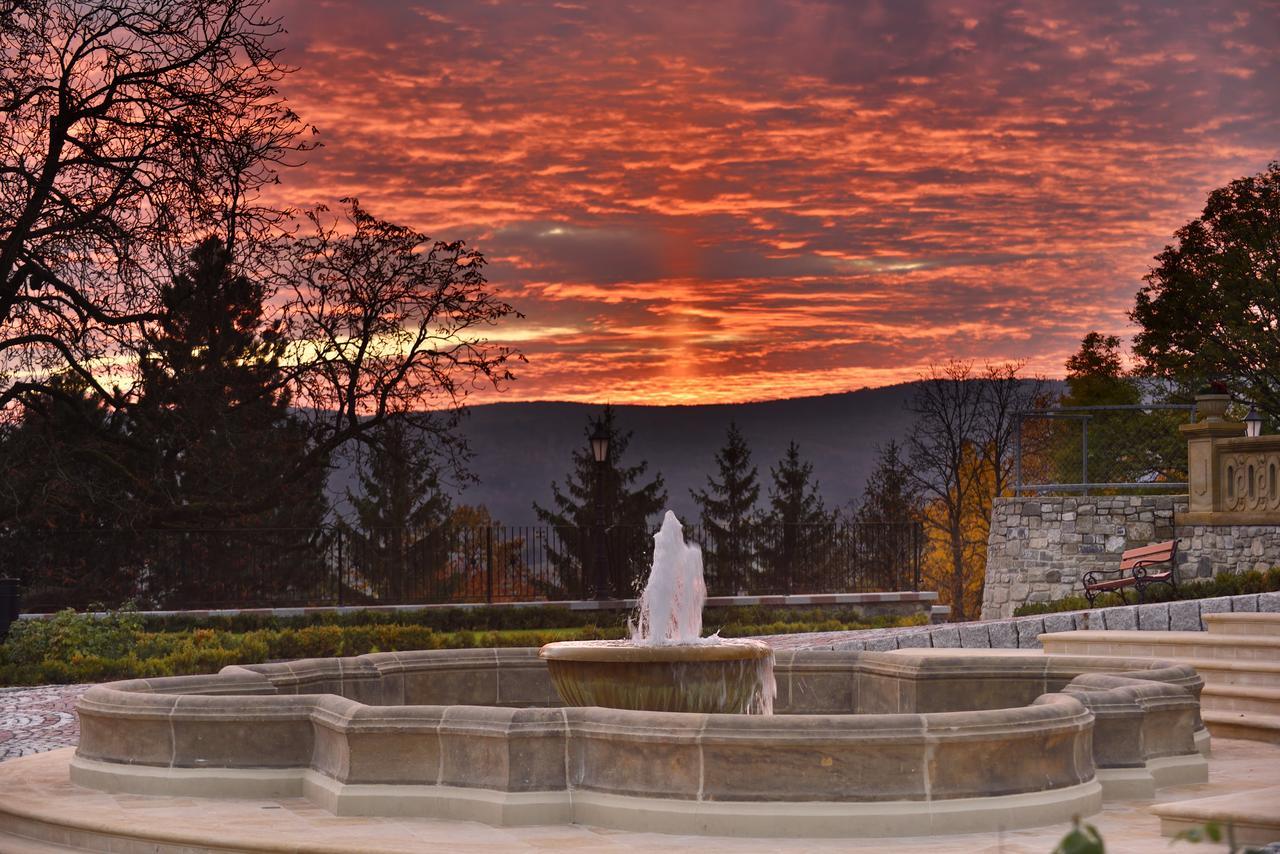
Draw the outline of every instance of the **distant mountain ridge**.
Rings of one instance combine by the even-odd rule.
[[[669,507],[688,519],[697,516],[690,488],[705,488],[707,476],[715,471],[714,454],[723,445],[729,421],[735,421],[749,443],[761,485],[761,504],[767,501],[770,466],[776,465],[791,440],[798,443],[802,457],[813,463],[823,498],[829,508],[857,500],[874,465],[877,447],[891,439],[904,440],[914,420],[907,407],[919,383],[915,382],[835,394],[751,403],[680,406],[614,405],[618,426],[633,433],[625,462],[648,461],[650,474],[661,473],[666,481]],[[460,427],[475,455],[469,468],[480,478],[455,500],[460,503],[484,504],[502,525],[537,525],[531,502],[550,506],[552,480],[563,484],[573,450],[586,445],[587,423],[601,410],[599,405],[558,402],[517,402],[472,406]],[[339,470],[330,484],[337,502],[353,479],[350,470]]]

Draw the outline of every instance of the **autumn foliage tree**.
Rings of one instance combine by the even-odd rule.
[[[970,363],[953,361],[933,368],[922,380],[911,406],[916,418],[907,444],[912,476],[925,503],[923,518],[930,545],[926,573],[937,586],[941,601],[951,604],[953,620],[963,620],[978,616],[985,570],[986,546],[993,500],[1011,487],[1016,414],[1043,399],[1042,381],[1021,379],[1019,364],[989,365],[983,373],[975,373]]]

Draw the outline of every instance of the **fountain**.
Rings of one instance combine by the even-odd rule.
[[[539,650],[560,698],[568,706],[591,706],[650,711],[712,713],[771,714],[775,690],[772,649],[761,641],[702,637],[702,612],[706,597],[700,548],[684,542],[681,525],[671,510],[666,512],[661,529],[654,537],[655,547],[652,569],[640,601],[637,619],[630,624],[629,641],[572,641],[547,644]]]
[[[338,816],[434,817],[507,825],[576,823],[646,832],[797,837],[917,836],[1048,825],[1098,811],[1105,797],[1151,799],[1159,787],[1207,780],[1198,697],[1203,682],[1190,667],[1145,659],[1055,655],[999,649],[787,650],[774,655],[760,642],[701,637],[705,593],[699,549],[684,543],[676,517],[668,513],[655,540],[655,559],[629,641],[557,644],[538,649],[416,650],[227,667],[215,675],[138,679],[93,686],[78,701],[81,738],[76,749],[10,760],[0,770],[0,849],[15,834],[26,840],[86,839],[85,847],[116,850],[123,840],[156,852],[258,850],[257,839],[278,804],[243,800],[303,798]],[[237,801],[215,807],[237,821],[207,821],[197,834],[174,805],[198,797],[193,815],[214,809],[214,798]],[[94,798],[94,791],[136,795],[124,808],[111,799],[93,799],[94,817],[82,817],[74,799]],[[158,829],[137,818],[143,802],[169,823]],[[322,851],[369,851],[368,841],[329,844]]]

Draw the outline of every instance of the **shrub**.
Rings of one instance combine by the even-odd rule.
[[[15,625],[9,641],[0,646],[0,684],[15,685],[84,682],[216,672],[224,666],[284,659],[331,657],[421,649],[536,646],[555,641],[623,638],[627,629],[605,612],[588,612],[590,616],[608,618],[599,624],[590,621],[570,626],[536,626],[509,628],[470,628],[445,632],[421,623],[398,624],[381,618],[364,623],[349,622],[353,615],[344,614],[332,622],[280,626],[260,624],[253,628],[234,630],[224,627],[202,626],[173,631],[145,630],[143,616],[126,610],[97,617],[65,611],[49,620],[24,620]],[[925,624],[929,619],[923,614],[858,621],[852,610],[743,608],[732,614],[709,612],[719,618],[708,622],[707,631],[719,630],[726,637],[796,632],[831,631]]]
[[[142,621],[137,613],[129,610],[111,611],[96,619],[88,619],[71,609],[64,609],[48,620],[21,620],[14,623],[3,646],[3,659],[21,665],[31,664],[44,660],[69,660],[75,655],[98,657],[107,659],[124,657],[133,646],[142,628]]]

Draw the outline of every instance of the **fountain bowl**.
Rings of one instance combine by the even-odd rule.
[[[771,712],[773,651],[765,642],[743,639],[717,640],[713,642],[689,644],[639,644],[628,641],[577,641],[549,643],[541,648],[538,656],[546,662],[551,680],[563,702],[570,706],[587,706],[650,711],[747,714]]]

